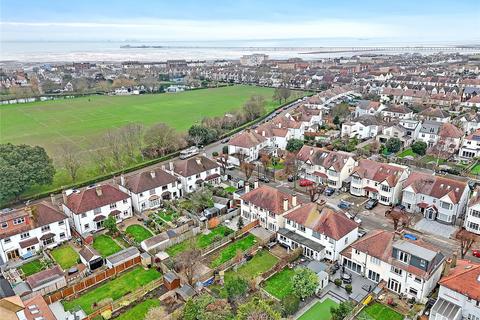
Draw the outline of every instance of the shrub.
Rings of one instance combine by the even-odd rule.
[[[298,311],[299,308],[300,298],[293,294],[289,294],[282,299],[281,303],[284,316],[287,317],[294,314]]]
[[[218,152],[214,151],[216,152],[212,152],[212,155],[213,157],[217,157],[219,155]]]
[[[345,290],[346,290],[349,295],[352,291],[353,290],[352,285],[349,284],[345,286]]]
[[[334,280],[334,284],[339,287],[340,285],[341,287],[342,282],[343,281],[339,278],[337,278]]]

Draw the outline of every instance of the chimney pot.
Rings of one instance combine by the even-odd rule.
[[[96,186],[95,189],[95,191],[98,197],[102,196],[103,193],[102,192],[101,186]]]
[[[123,173],[122,173],[120,177],[120,181],[122,186],[125,186],[125,177]]]
[[[251,192],[250,191],[250,186],[248,182],[245,184],[245,193]]]
[[[154,172],[156,171],[152,170],[150,172],[151,177],[154,178],[155,178],[156,173]]]
[[[294,194],[292,196],[292,207],[296,207],[297,205],[297,196],[298,195]]]
[[[52,205],[56,205],[56,201],[55,196],[52,192],[52,194],[50,194],[50,197]]]
[[[288,198],[285,197],[283,200],[283,207],[284,211],[288,211]]]
[[[254,189],[258,188],[259,186],[259,182],[260,181],[256,180],[254,182]]]

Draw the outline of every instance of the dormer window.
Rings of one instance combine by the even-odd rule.
[[[403,261],[401,262],[408,263],[409,261],[409,254],[405,253],[407,252],[399,251],[398,254],[398,260]]]
[[[4,229],[8,227],[8,222],[4,222],[1,224],[1,228]]]
[[[20,237],[22,240],[30,237],[30,236],[29,232],[24,232],[26,233],[22,233],[20,236]]]
[[[23,224],[25,222],[25,218],[23,217],[18,218],[14,219],[13,223],[14,225]]]

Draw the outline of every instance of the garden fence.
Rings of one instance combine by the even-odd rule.
[[[218,219],[219,223],[219,224],[225,222],[226,220],[230,220],[239,215],[241,210],[237,209],[233,211],[224,215],[222,215],[215,218]]]
[[[148,251],[153,255],[154,255],[161,251],[164,251],[170,247],[174,245],[184,241],[192,238],[197,235],[200,231],[200,227],[196,227],[194,228],[189,230],[176,236],[177,237],[172,238],[165,242],[157,245],[152,249]],[[176,232],[179,229],[175,229]]]

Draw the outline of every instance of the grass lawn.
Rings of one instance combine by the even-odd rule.
[[[215,268],[220,265],[230,260],[236,256],[237,250],[243,251],[253,246],[256,240],[253,235],[249,234],[249,235],[228,245],[219,252],[215,259],[211,262],[210,267]]]
[[[328,298],[321,302],[319,301],[317,302],[301,316],[297,319],[300,320],[329,320],[331,319],[330,308],[338,306],[338,304],[334,301]]]
[[[106,235],[99,235],[94,238],[93,245],[92,245],[95,250],[99,252],[102,257],[107,257],[122,250],[121,246],[117,243],[110,237]]]
[[[424,163],[436,163],[438,158],[438,164],[440,165],[446,163],[446,160],[439,158],[436,157],[431,155],[426,155],[420,160]]]
[[[156,215],[165,221],[170,222],[175,218],[179,216],[178,215],[176,212],[172,211],[159,211],[161,212],[157,212]]]
[[[71,310],[79,306],[88,314],[93,312],[92,306],[95,301],[97,303],[107,298],[112,298],[114,301],[119,299],[127,293],[132,292],[141,287],[159,278],[162,275],[157,270],[153,269],[144,270],[142,267],[136,267],[135,269],[123,274],[116,278],[92,290],[87,292],[76,299],[62,302],[66,310]]]
[[[415,157],[418,155],[414,153],[411,148],[407,149],[406,149],[401,152],[397,154],[398,157],[403,158],[407,156]]]
[[[51,254],[55,261],[61,266],[63,270],[66,270],[77,264],[79,257],[78,253],[69,245],[63,245],[51,251]]]
[[[480,175],[480,164],[476,164],[471,170],[471,173],[476,175]]]
[[[232,186],[228,186],[227,188],[226,186],[224,190],[228,193],[233,194],[236,190],[237,192],[237,188],[236,188]]]
[[[279,260],[279,259],[271,254],[267,250],[263,250],[258,252],[251,260],[245,263],[245,264],[238,268],[236,272],[232,270],[227,272],[225,275],[225,280],[235,275],[240,276],[246,279],[252,279],[265,272],[271,269]]]
[[[404,319],[404,316],[389,307],[384,305],[377,302],[374,303],[367,307],[362,311],[360,316],[363,316],[369,318],[373,320],[400,320]]]
[[[225,226],[221,225],[209,231],[211,232],[207,234],[200,234],[195,237],[193,241],[196,247],[202,249],[207,247],[212,244],[216,237],[216,236],[223,237],[232,233],[234,231],[229,228]],[[166,252],[172,257],[174,257],[187,249],[190,240],[185,240],[166,249]]]
[[[131,225],[126,228],[125,232],[129,235],[133,237],[136,242],[139,243],[146,239],[147,239],[153,236],[151,232],[144,227],[140,225]]]
[[[129,320],[133,319],[140,320],[144,319],[145,316],[149,310],[149,309],[160,306],[160,303],[158,299],[148,299],[136,305],[132,308],[127,311],[115,319],[118,320]]]
[[[292,279],[294,274],[294,270],[289,268],[285,268],[265,281],[264,288],[266,291],[279,299],[283,298],[292,292]]]
[[[37,259],[22,265],[20,268],[23,272],[25,276],[29,276],[33,274],[37,273],[45,269],[45,268],[40,259]]]
[[[281,163],[279,162],[275,164],[270,164],[268,167],[268,168],[278,170],[284,169],[285,167],[284,163]]]

